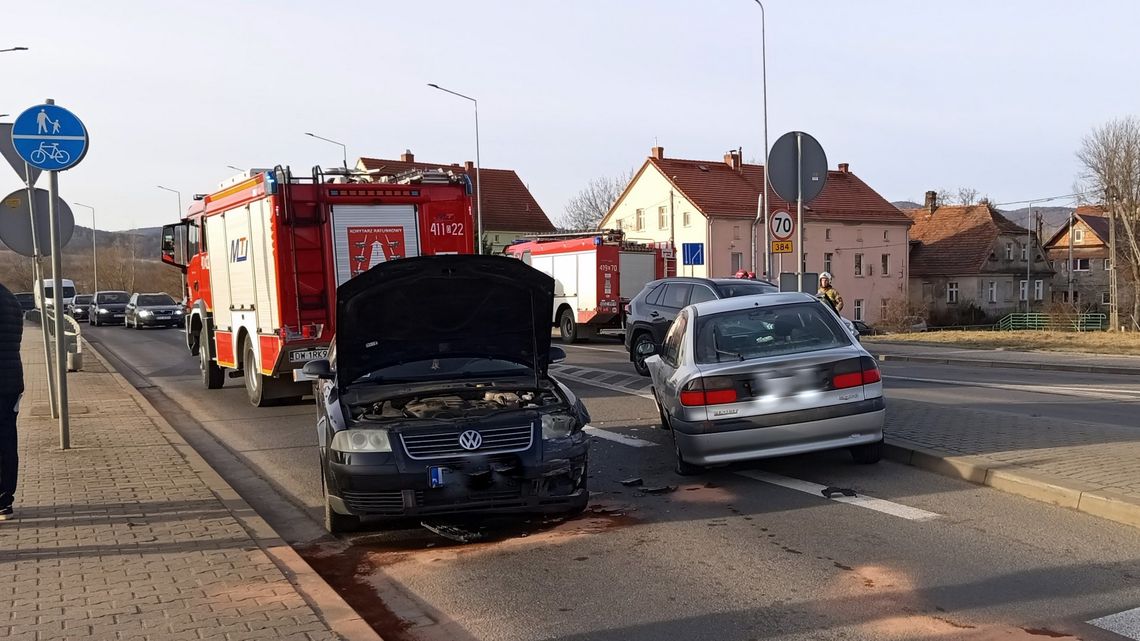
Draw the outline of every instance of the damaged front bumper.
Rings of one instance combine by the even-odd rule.
[[[497,454],[460,456],[423,460],[411,458],[393,438],[393,452],[347,453],[329,451],[327,487],[330,507],[337,513],[368,517],[372,520],[395,520],[440,515],[481,514],[492,515],[515,514],[556,514],[583,510],[588,503],[587,476],[588,439],[580,430],[566,437],[551,439],[536,438],[526,451]]]

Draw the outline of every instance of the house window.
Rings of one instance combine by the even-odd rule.
[[[833,253],[825,253],[824,256],[823,271],[832,272]]]
[[[1024,301],[1026,300],[1027,294],[1028,281],[1024,280],[1019,280],[1019,300]]]
[[[1028,260],[1028,247],[1024,245],[1021,249],[1021,259],[1024,260]]]
[[[889,266],[890,258],[890,254],[881,254],[881,265],[880,276],[889,276],[889,272],[890,268]]]
[[[856,299],[854,305],[854,320],[859,321],[863,321],[864,299]]]
[[[683,213],[683,227],[691,227],[691,222],[690,218],[691,216],[690,212],[687,211]]]
[[[1006,243],[1006,260],[1013,260],[1013,247],[1012,243]]]
[[[889,300],[884,298],[880,302],[880,320],[887,318],[889,314]]]
[[[733,240],[741,240],[741,229],[739,225],[733,225]]]
[[[958,301],[959,290],[957,281],[947,283],[946,298],[947,304],[956,304]]]
[[[1110,304],[1110,293],[1106,291],[1101,293],[1101,303],[1106,305]]]
[[[636,212],[634,230],[639,231],[643,231],[645,226],[644,215],[644,209],[637,209]]]
[[[863,238],[862,229],[860,228],[858,229],[857,230],[857,242],[863,242]]]
[[[1056,261],[1050,261],[1050,269],[1053,269],[1051,270],[1056,271],[1056,266],[1057,268]]]
[[[743,269],[743,253],[739,252],[731,252],[731,262],[732,266],[731,269],[734,274],[739,271]]]
[[[889,230],[884,230],[883,233],[883,240],[885,241],[889,241]]]
[[[854,256],[855,263],[854,272],[854,276],[862,276],[863,272],[863,254],[857,252]]]
[[[666,215],[666,208],[662,206],[658,208],[658,225],[659,229],[664,229],[668,228],[668,219]]]
[[[1073,239],[1075,243],[1083,242],[1084,238],[1084,230],[1081,228],[1074,229]]]
[[[832,239],[831,232],[831,228],[825,228],[825,240],[827,241],[831,241]]]
[[[1090,271],[1090,259],[1086,258],[1076,258],[1072,260],[1072,269],[1074,272],[1085,271]]]
[[[801,272],[807,272],[808,254],[806,252],[802,255],[802,259]]]
[[[1111,269],[1111,259],[1109,258],[1105,258],[1104,261],[1104,270],[1106,271],[1110,271]]]
[[[1034,301],[1042,301],[1044,297],[1043,296],[1043,280],[1035,280],[1034,285]]]

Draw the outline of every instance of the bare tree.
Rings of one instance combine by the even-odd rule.
[[[1114,294],[1119,297],[1119,277],[1124,276],[1131,292],[1132,308],[1128,326],[1140,330],[1140,296],[1137,287],[1140,283],[1140,119],[1130,116],[1111,121],[1095,129],[1085,137],[1076,155],[1086,168],[1081,180],[1101,194],[1115,222],[1113,230],[1116,236],[1116,255],[1112,257],[1118,280],[1118,288]],[[1122,300],[1112,300],[1114,310],[1119,313]]]
[[[971,187],[959,187],[957,193],[957,200],[958,204],[966,206],[977,204],[978,200],[979,191]]]
[[[577,230],[595,229],[599,224],[632,179],[634,171],[613,177],[600,177],[591,180],[584,189],[569,201],[559,222],[562,228]]]
[[[955,192],[947,189],[940,189],[937,193],[937,202],[941,205],[953,205],[970,206],[981,203],[986,197],[979,199],[979,191],[971,187],[959,187]]]

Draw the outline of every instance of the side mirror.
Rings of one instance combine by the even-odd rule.
[[[652,356],[658,354],[658,348],[653,342],[645,342],[637,344],[636,351],[639,356],[646,357]]]
[[[563,348],[556,346],[551,346],[549,352],[549,363],[557,363],[565,361],[567,354]]]
[[[324,380],[335,378],[335,372],[331,367],[330,362],[326,359],[319,359],[307,362],[304,366],[302,370],[304,374],[311,377]]]

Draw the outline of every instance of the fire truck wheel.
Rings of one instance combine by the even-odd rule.
[[[265,393],[265,380],[259,369],[252,342],[247,339],[245,343],[244,356],[242,364],[247,395],[250,403],[257,407],[265,407],[272,404],[270,398]]]
[[[200,366],[202,381],[206,389],[219,389],[223,387],[225,378],[223,369],[217,365],[215,361],[210,358],[209,340],[210,339],[207,328],[202,327],[198,341]]]
[[[560,337],[563,343],[570,344],[575,343],[578,337],[578,327],[573,310],[569,309],[565,309],[560,316],[559,329],[560,327]]]

